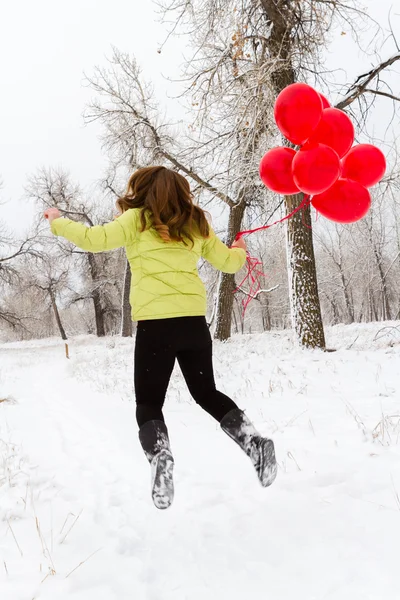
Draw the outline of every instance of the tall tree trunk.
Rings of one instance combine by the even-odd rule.
[[[372,222],[369,222],[368,225],[369,237],[378,271],[379,275],[381,292],[382,302],[382,320],[391,320],[391,312],[390,307],[389,294],[386,277],[383,266],[383,259],[382,252],[378,244],[374,242],[373,235]]]
[[[303,210],[297,213],[287,221],[287,251],[290,301],[292,322],[298,340],[302,346],[313,348],[325,348],[325,339],[318,290],[314,250],[311,226],[311,216],[310,205]],[[302,200],[302,194],[286,197],[285,200],[287,213],[291,213]]]
[[[354,310],[354,306],[352,300],[350,296],[348,283],[346,282],[344,272],[343,274],[342,265],[340,265],[340,275],[344,296],[347,315],[347,319],[349,324],[354,323],[355,319]]]
[[[229,339],[231,335],[232,315],[234,298],[235,282],[235,276],[231,274],[221,273],[218,293],[215,338],[221,341]],[[229,215],[227,244],[231,245],[241,228],[246,206],[245,201],[243,200],[230,209]]]
[[[333,324],[335,325],[339,323],[340,321],[338,308],[335,295],[332,296],[334,297],[331,297],[327,295],[328,300],[330,303],[332,309],[333,315]]]
[[[97,288],[93,290],[92,297],[95,315],[96,333],[97,337],[103,337],[106,335],[105,322],[105,315],[103,310],[100,291]]]
[[[105,322],[105,313],[102,302],[100,289],[99,289],[98,285],[100,277],[100,272],[96,261],[96,257],[92,253],[88,253],[88,258],[93,287],[92,296],[93,303],[94,307],[96,328],[96,333],[98,337],[104,337],[106,333]]]
[[[387,282],[383,268],[382,257],[378,251],[375,246],[374,251],[375,255],[381,284],[382,306],[382,320],[391,320],[392,316],[391,313],[389,297]]]
[[[351,291],[349,286],[349,282],[346,281],[345,273],[343,263],[344,263],[342,249],[342,240],[340,236],[339,237],[338,250],[339,254],[339,258],[336,262],[339,269],[345,303],[345,306],[347,314],[347,321],[349,324],[354,323],[355,318],[354,309],[354,305],[351,296]]]
[[[298,213],[287,222],[287,248],[289,279],[289,289],[292,323],[300,344],[306,347],[317,348],[325,348],[325,341],[318,290],[315,260],[312,235],[310,206],[307,206],[302,213]],[[294,2],[289,3],[285,0],[261,0],[261,5],[267,19],[273,23],[270,36],[266,43],[268,47],[270,58],[275,59],[277,66],[271,76],[273,86],[276,96],[289,85],[296,82],[296,77],[292,62],[291,24],[296,6]],[[302,201],[302,194],[285,197],[286,214],[288,214]]]
[[[374,291],[370,284],[369,289],[369,297],[370,311],[369,322],[375,322],[379,320],[378,312],[375,300]]]
[[[130,297],[131,277],[131,271],[129,261],[126,261],[124,284],[123,292],[122,305],[121,333],[121,337],[131,337],[133,332],[133,327],[131,313]]]
[[[49,288],[49,292],[51,300],[51,302],[53,310],[57,324],[62,340],[66,341],[67,340],[67,336],[61,320],[54,293],[52,289],[53,288]]]
[[[270,310],[268,295],[266,294],[261,294],[260,303],[261,305],[262,315],[263,331],[271,331],[272,327],[271,317]]]

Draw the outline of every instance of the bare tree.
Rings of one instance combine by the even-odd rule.
[[[42,253],[40,257],[25,263],[23,267],[23,277],[18,287],[20,295],[23,296],[31,291],[36,292],[36,301],[39,306],[41,312],[51,312],[54,317],[56,325],[62,339],[66,342],[67,338],[66,330],[60,315],[59,303],[62,296],[65,296],[66,290],[70,290],[69,283],[69,272],[65,257],[49,253],[48,254]]]
[[[38,282],[32,285],[43,292],[49,297],[57,326],[59,330],[61,338],[65,341],[67,340],[67,337],[65,329],[61,319],[56,296],[57,292],[64,283],[64,279],[67,274],[65,272],[60,274],[56,277],[49,277],[46,282],[41,284]]]
[[[329,260],[321,263],[321,271],[325,274],[320,277],[320,288],[324,290],[325,295],[329,298],[334,315],[334,322],[338,322],[341,318],[338,306],[338,290],[343,296],[345,322],[350,323],[354,323],[354,303],[352,295],[351,286],[353,278],[356,272],[353,267],[349,273],[348,266],[348,261],[346,261],[346,251],[349,246],[349,230],[337,224],[333,225],[327,223],[325,227],[322,235],[317,236],[317,242],[319,247]],[[326,290],[328,285],[331,289],[331,294],[328,294]],[[331,265],[334,269],[334,273],[332,273]]]
[[[85,284],[83,292],[76,295],[72,302],[84,301],[90,299],[93,304],[96,327],[96,332],[99,337],[106,335],[107,331],[115,330],[116,323],[120,318],[120,309],[114,298],[115,293],[120,293],[120,268],[117,264],[121,263],[122,254],[120,252],[117,258],[104,254],[87,253],[75,248],[60,238],[57,243],[64,254],[76,259],[81,259],[81,268],[89,285]],[[68,173],[51,169],[40,169],[35,175],[31,177],[26,188],[27,193],[38,205],[41,213],[46,207],[53,206],[58,207],[63,215],[85,223],[90,226],[108,221],[110,217],[110,212],[94,201],[88,201],[82,193],[78,185],[72,183]]]
[[[23,240],[19,240],[10,232],[4,224],[0,222],[0,288],[3,292],[1,296],[2,302],[0,305],[0,322],[2,321],[14,330],[18,329],[21,330],[25,328],[24,319],[10,306],[4,306],[3,299],[11,287],[20,281],[20,274],[19,267],[21,259],[25,257],[40,257],[40,252],[37,247],[38,231],[34,230],[31,234],[27,235]]]

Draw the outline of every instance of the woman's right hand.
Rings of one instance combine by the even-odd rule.
[[[53,208],[48,208],[44,213],[44,217],[49,221],[50,225],[54,219],[57,219],[61,217],[61,215],[60,211],[56,208],[52,207]]]
[[[242,237],[232,243],[232,248],[240,248],[246,251],[247,251],[247,247],[243,237]]]

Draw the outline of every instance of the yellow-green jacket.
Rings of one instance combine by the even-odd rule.
[[[130,209],[112,222],[102,226],[88,227],[81,223],[64,218],[54,219],[50,228],[54,234],[65,238],[84,250],[90,252],[100,252],[125,247],[132,274],[130,297],[132,312],[132,319],[136,321],[189,316],[204,316],[206,312],[206,291],[197,271],[198,260],[203,257],[219,270],[228,273],[235,273],[245,264],[246,254],[244,250],[237,248],[230,249],[218,239],[212,230],[208,238],[195,238],[193,247],[180,242],[164,242],[153,228],[141,232],[140,209]]]

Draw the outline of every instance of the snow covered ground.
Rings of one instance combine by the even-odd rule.
[[[0,345],[0,574],[0,596],[2,600],[230,600],[257,598],[280,600],[399,600],[400,592],[398,577],[400,536],[400,323],[332,327],[328,332],[329,346],[337,349],[336,353],[308,352],[294,348],[288,332],[238,337],[215,348],[217,378],[223,391],[232,395],[264,433],[274,436],[280,468],[276,483],[269,489],[261,489],[249,461],[212,420],[191,402],[180,375],[174,374],[165,408],[176,462],[176,495],[173,507],[164,513],[153,508],[149,493],[149,467],[139,446],[134,418],[132,340],[79,337],[70,341],[71,360],[65,360],[63,346],[57,339]]]

